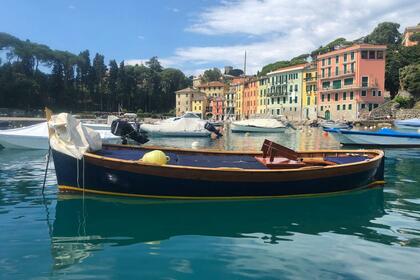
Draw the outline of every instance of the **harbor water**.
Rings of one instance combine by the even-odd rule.
[[[48,173],[45,194],[42,190],[47,151],[2,149],[0,153],[0,279],[420,279],[420,149],[386,149],[385,187],[331,196],[233,201],[191,201],[142,199],[58,193],[53,165]],[[154,138],[148,145],[236,150],[258,150],[265,138],[297,150],[310,150],[322,148],[339,149],[339,145],[332,137],[315,128],[274,134],[228,134],[219,139]]]

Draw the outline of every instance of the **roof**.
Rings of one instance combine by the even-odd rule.
[[[353,45],[335,50],[323,54],[319,54],[317,57],[317,60],[321,58],[323,58],[346,52],[353,50],[366,49],[375,49],[386,50],[387,48],[387,46],[386,45],[366,44],[355,44]]]
[[[198,94],[203,93],[197,89],[194,89],[190,87],[188,87],[177,91],[176,92],[176,93],[181,94]]]
[[[202,101],[207,99],[207,97],[205,93],[199,92],[199,93],[193,96],[192,99],[194,101]]]
[[[407,27],[406,26],[404,33],[409,32],[420,31],[420,25],[415,26]]]
[[[225,85],[224,83],[217,81],[213,81],[211,82],[207,82],[209,83],[202,84],[198,86],[199,88],[210,87],[224,87]]]
[[[288,72],[297,70],[301,70],[309,64],[307,63],[302,63],[304,64],[299,64],[291,66],[283,67],[271,72],[267,73],[267,75],[271,75],[279,73]]]

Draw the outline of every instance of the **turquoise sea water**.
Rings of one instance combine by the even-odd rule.
[[[311,198],[235,201],[177,201],[118,198],[102,196],[58,194],[53,168],[48,174],[45,196],[41,191],[47,151],[22,151],[0,150],[0,279],[383,279],[420,279],[420,149],[386,150],[386,187],[340,195]],[[321,148],[339,148],[338,142],[316,129],[307,129],[302,131],[291,131],[284,134],[250,135],[232,134],[218,140],[166,138],[154,139],[148,144],[183,147],[190,147],[194,140],[199,147],[217,149],[257,150],[265,137],[290,147],[302,150]]]

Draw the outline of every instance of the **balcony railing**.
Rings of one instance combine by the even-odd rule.
[[[350,70],[335,72],[336,71],[330,73],[332,74],[330,76],[326,75],[325,74],[323,78],[321,74],[320,77],[321,80],[330,79],[346,76],[350,76],[355,74],[355,70],[349,69]]]
[[[317,77],[306,77],[303,79],[307,82],[316,81],[317,79]]]
[[[354,84],[348,85],[344,85],[340,87],[324,87],[319,90],[322,92],[327,92],[340,91],[352,89],[356,90],[357,89],[374,89],[379,87],[378,83],[376,82],[370,82],[372,83]]]

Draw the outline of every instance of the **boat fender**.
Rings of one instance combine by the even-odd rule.
[[[152,164],[159,165],[163,165],[167,164],[170,160],[170,157],[166,155],[163,151],[159,150],[154,150],[145,154],[144,155],[141,160],[142,162]]]

